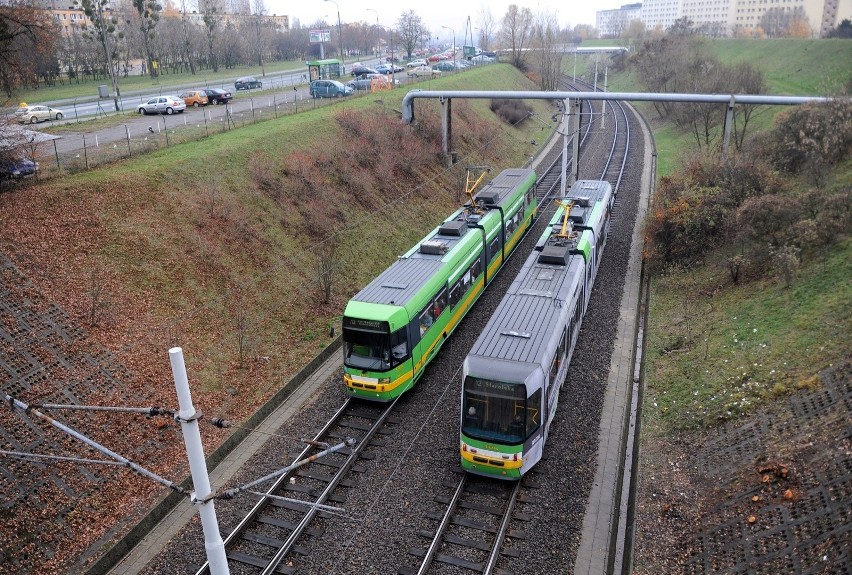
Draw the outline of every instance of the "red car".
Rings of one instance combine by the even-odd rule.
[[[437,54],[428,57],[426,61],[434,63],[441,60],[441,56]]]

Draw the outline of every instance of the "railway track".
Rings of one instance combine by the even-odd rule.
[[[383,425],[397,421],[392,415],[398,401],[385,406],[359,403],[349,399],[313,439],[320,444],[352,437],[356,440],[354,447],[321,459],[295,472],[282,476],[225,540],[229,566],[234,575],[264,573],[312,573],[346,571],[346,556],[324,559],[329,548],[340,550],[334,541],[353,539],[350,522],[328,521],[334,515],[319,505],[344,506],[347,489],[355,487],[357,475],[366,468],[357,462],[372,456],[364,450],[371,445],[384,449],[376,435],[382,433]],[[531,483],[528,479],[511,484],[475,477],[463,477],[458,483],[443,484],[454,496],[444,495],[435,500],[447,506],[446,511],[429,513],[430,520],[438,522],[434,530],[422,531],[412,530],[410,535],[399,534],[398,548],[404,556],[406,548],[422,562],[416,567],[401,566],[405,558],[369,559],[375,572],[422,573],[452,573],[477,572],[509,574],[508,565],[529,560],[537,544],[524,538],[524,528],[517,523],[528,521],[527,513],[521,513],[512,505],[534,502],[528,493]],[[581,147],[582,177],[588,179],[607,179],[618,192],[630,152],[629,131],[621,122],[627,122],[626,112],[618,106],[610,117],[620,116],[602,129],[591,108],[585,103]],[[495,306],[549,220],[550,199],[559,193],[562,174],[561,157],[562,146],[554,146],[544,164],[548,167],[539,175],[537,190],[541,203],[541,216],[514,253],[524,257],[511,257],[488,291],[494,293]],[[421,390],[430,387],[431,374],[449,372],[439,378],[457,381],[456,367],[440,367],[445,362],[439,356],[418,385]],[[308,457],[320,448],[308,446],[296,459]],[[425,548],[413,538],[429,537],[430,544]],[[447,362],[455,362],[449,349],[442,353]],[[408,519],[396,517],[391,521],[397,525],[408,523]],[[411,402],[422,392],[400,398]],[[461,325],[456,338],[464,338],[465,327]],[[210,573],[206,564],[195,575]],[[385,436],[390,444],[396,441],[393,434]],[[485,319],[490,312],[485,309],[478,314]],[[371,529],[363,527],[358,531],[373,534]],[[495,490],[503,493],[491,502]],[[428,473],[433,477],[439,469],[431,468]],[[457,435],[456,419],[450,424]],[[329,571],[329,561],[335,567]]]
[[[511,541],[523,541],[526,537],[526,532],[508,527],[511,521],[528,521],[529,515],[516,511],[516,503],[532,503],[533,499],[524,493],[524,489],[531,486],[530,481],[504,482],[463,474],[459,482],[443,484],[452,489],[452,496],[439,498],[438,502],[447,505],[445,511],[428,514],[429,518],[438,521],[437,529],[420,531],[420,535],[430,540],[428,548],[409,548],[409,554],[422,558],[418,567],[401,567],[398,571],[399,575],[425,575],[430,572],[434,564],[444,564],[486,575],[513,575],[510,571],[497,568],[497,560],[501,554],[517,557],[521,551],[509,545]]]
[[[307,547],[298,545],[303,539],[322,536],[322,531],[311,525],[316,517],[330,517],[332,507],[345,503],[346,499],[338,489],[354,486],[350,476],[365,470],[356,461],[370,457],[365,451],[369,445],[380,443],[378,437],[386,424],[399,423],[391,418],[397,401],[386,404],[372,404],[349,398],[296,458],[296,462],[309,459],[332,442],[355,440],[353,446],[311,461],[280,476],[224,541],[229,565],[238,568],[240,573],[258,573],[265,575],[275,573],[291,575],[297,572],[294,566],[281,564],[293,553],[303,555],[309,553]],[[210,574],[210,564],[204,564],[195,575]]]

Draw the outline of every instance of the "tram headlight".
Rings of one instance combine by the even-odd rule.
[[[377,381],[381,384],[388,384],[392,381],[391,380],[388,376],[388,378],[382,378]]]

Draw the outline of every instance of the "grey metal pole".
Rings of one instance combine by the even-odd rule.
[[[733,119],[735,103],[735,96],[731,94],[730,100],[727,106],[724,129],[723,144],[722,155],[724,160],[727,160],[731,132],[733,124]]]
[[[575,99],[573,104],[574,108],[572,112],[572,127],[571,132],[573,135],[573,147],[572,158],[573,164],[572,177],[570,183],[573,185],[579,178],[579,161],[580,123],[581,99]]]
[[[174,347],[168,351],[179,402],[180,410],[175,417],[181,424],[193,482],[195,490],[192,499],[199,507],[205,542],[205,549],[210,568],[211,575],[229,575],[229,571],[224,544],[220,534],[213,501],[207,497],[212,493],[201,441],[198,423],[201,413],[196,411],[193,405],[181,347]]]
[[[568,176],[567,171],[567,163],[568,143],[570,122],[568,121],[569,117],[569,109],[570,103],[569,99],[565,99],[563,103],[564,107],[561,122],[561,128],[563,136],[562,164],[561,171],[562,175],[561,182],[560,193],[562,197],[566,197],[566,181]]]
[[[576,71],[577,57],[577,53],[575,48],[574,57],[573,77],[573,79],[572,81],[576,82]]]

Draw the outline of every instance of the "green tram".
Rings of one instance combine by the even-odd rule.
[[[536,174],[532,169],[506,169],[473,196],[471,201],[454,213],[350,300],[343,316],[344,383],[350,396],[381,402],[389,401],[413,387],[431,360],[493,278],[534,220],[538,206],[535,194]]]

